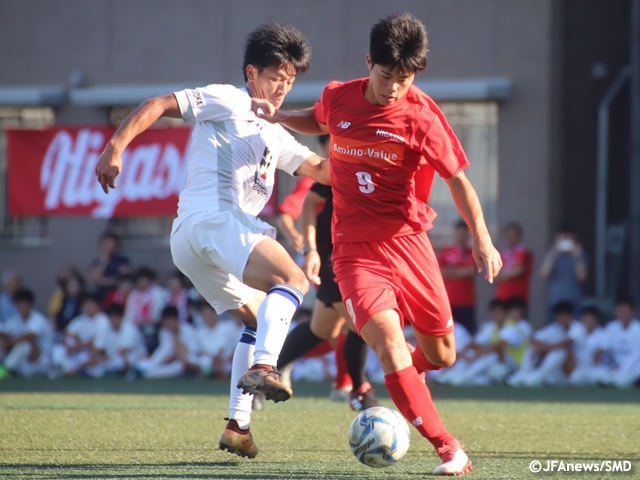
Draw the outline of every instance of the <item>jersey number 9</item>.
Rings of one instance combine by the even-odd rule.
[[[373,184],[371,175],[366,172],[357,172],[356,175],[357,176],[359,185],[360,185],[359,190],[363,193],[368,194],[373,192],[375,188],[374,184]]]

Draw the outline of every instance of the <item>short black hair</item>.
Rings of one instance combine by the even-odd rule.
[[[150,268],[146,266],[142,266],[137,269],[135,276],[136,281],[141,278],[146,278],[151,281],[155,280],[157,275],[155,271]]]
[[[409,13],[388,15],[373,25],[370,34],[369,52],[372,64],[376,64],[393,68],[399,67],[402,72],[413,73],[425,70],[427,63],[428,41],[426,29],[422,22]]]
[[[100,300],[97,295],[89,293],[82,295],[82,303],[88,302],[92,302],[98,305],[100,305]]]
[[[170,305],[165,307],[164,308],[161,313],[161,318],[162,320],[175,318],[179,319],[179,313],[178,309],[174,306]]]
[[[489,302],[488,309],[489,311],[493,311],[495,309],[501,309],[505,310],[506,309],[506,305],[504,301],[500,300],[501,299],[494,298]]]
[[[324,145],[328,143],[330,139],[330,135],[328,134],[324,134],[326,135],[321,135],[318,137],[318,141],[320,145]]]
[[[267,67],[272,66],[277,67],[285,65],[294,66],[297,76],[306,73],[310,65],[311,47],[304,35],[291,25],[274,22],[270,22],[259,27],[249,34],[246,44],[243,66],[243,72],[245,83],[247,80],[246,67],[251,64],[261,72]]]
[[[510,230],[514,230],[520,237],[522,237],[524,232],[522,226],[519,222],[513,221],[508,223],[504,226],[504,231]]]
[[[618,297],[615,303],[616,306],[620,306],[624,305],[628,306],[633,309],[637,308],[636,307],[636,304],[633,298],[627,296]]]
[[[506,308],[509,309],[517,308],[522,310],[526,310],[527,306],[526,302],[522,298],[518,297],[512,297],[507,300],[506,304]]]
[[[124,314],[125,309],[123,304],[119,303],[111,303],[105,310],[105,314],[110,317],[113,316],[117,316],[121,317],[125,315]]]
[[[100,241],[107,240],[105,239],[109,239],[113,240],[119,247],[121,241],[120,237],[117,233],[112,230],[106,230],[101,233],[101,234],[99,238]]]
[[[13,293],[12,299],[14,303],[25,302],[33,305],[35,298],[33,291],[25,288],[19,288]]]
[[[468,224],[463,220],[461,219],[455,223],[455,229],[462,228],[466,230],[469,230]]]
[[[599,308],[595,306],[587,306],[581,309],[581,316],[586,315],[594,315],[598,320],[599,321],[601,320],[602,314]]]
[[[552,308],[554,315],[559,315],[564,314],[573,315],[574,309],[575,308],[573,303],[568,301],[562,301],[554,304]]]

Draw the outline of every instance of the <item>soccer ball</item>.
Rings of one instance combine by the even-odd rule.
[[[410,443],[410,434],[408,425],[399,413],[392,409],[381,406],[366,409],[355,418],[351,425],[349,435],[349,443],[354,456],[362,463],[370,467],[377,468],[387,467],[401,460],[408,450]]]

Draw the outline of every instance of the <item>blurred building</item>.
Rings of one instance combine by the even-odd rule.
[[[410,11],[426,24],[430,39],[429,66],[415,82],[440,103],[464,144],[472,163],[468,172],[480,194],[491,230],[497,239],[502,224],[515,219],[524,224],[526,243],[541,260],[557,225],[569,221],[575,226],[589,253],[594,249],[596,106],[620,68],[629,63],[630,0],[421,0],[389,2],[377,0],[326,0],[322,2],[251,0],[135,0],[68,0],[53,2],[1,0],[0,9],[0,128],[59,125],[102,126],[116,123],[145,98],[207,83],[242,83],[242,57],[246,34],[265,20],[291,22],[307,36],[313,46],[312,69],[296,82],[286,105],[311,106],[328,80],[365,76],[369,28],[379,18],[391,12]],[[172,267],[167,240],[171,217],[94,219],[89,216],[63,216],[11,217],[7,207],[5,137],[0,129],[0,262],[0,269],[11,267],[21,272],[27,284],[35,287],[42,304],[52,288],[54,275],[61,264],[71,262],[84,269],[95,255],[97,235],[109,225],[124,234],[124,248],[135,264],[151,264],[163,271]],[[629,93],[625,89],[613,105],[610,182],[610,210],[615,222],[625,221],[630,214]],[[444,182],[434,185],[432,206],[441,214],[432,235],[435,243],[447,242],[457,215]],[[532,289],[531,318],[540,323],[544,317],[544,286],[536,274]],[[482,312],[493,288],[479,280]],[[285,194],[292,180],[281,178],[279,197]],[[300,139],[314,146],[313,138]]]

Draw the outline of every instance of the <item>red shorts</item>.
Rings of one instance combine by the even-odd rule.
[[[410,322],[414,329],[423,335],[434,336],[444,336],[453,332],[452,312],[437,259],[426,233],[418,234],[392,238],[378,241],[339,243],[334,245],[333,264],[336,277],[345,305],[358,331],[374,315],[386,310],[395,310],[399,315],[402,328],[405,321]]]

